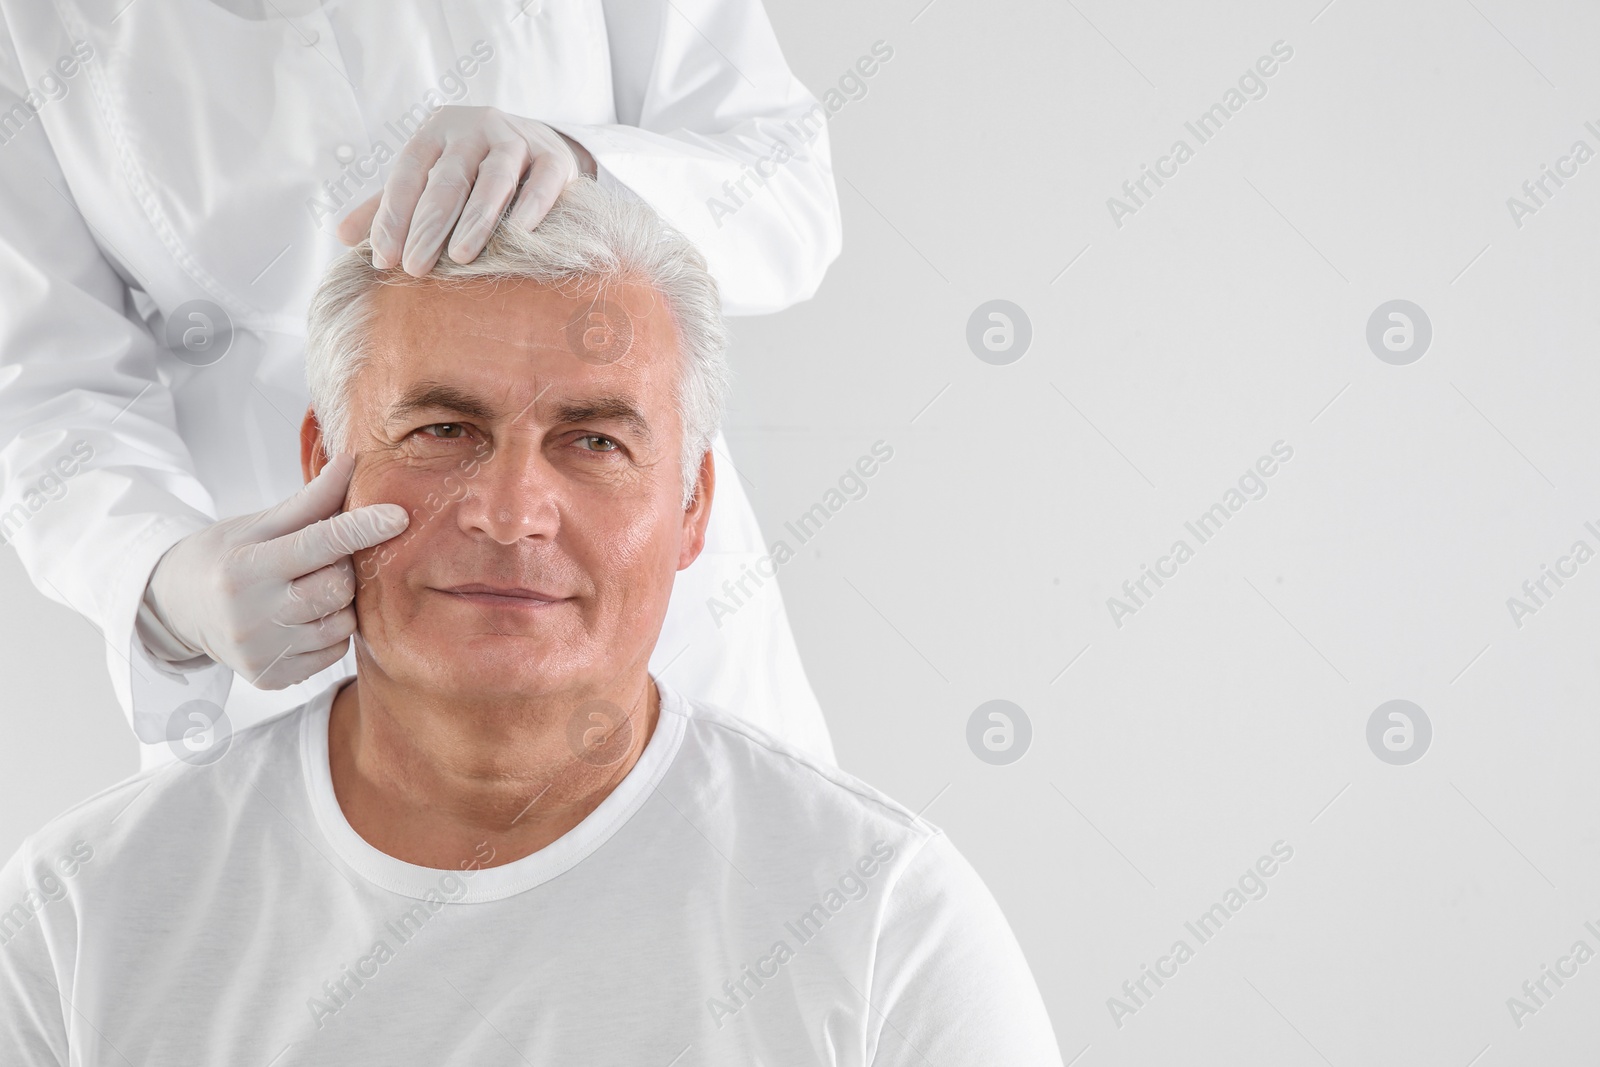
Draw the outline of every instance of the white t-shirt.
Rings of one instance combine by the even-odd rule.
[[[141,773],[76,806],[30,837],[0,873],[0,1064],[470,1065],[856,1065],[1060,1067],[1059,1047],[1025,959],[993,896],[943,833],[880,792],[658,682],[662,713],[640,759],[612,794],[575,828],[537,853],[500,866],[448,871],[412,865],[372,848],[348,824],[335,798],[328,764],[328,715],[337,684],[295,710],[235,734],[226,755],[205,767],[176,762]]]

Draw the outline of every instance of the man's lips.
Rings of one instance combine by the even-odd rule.
[[[469,583],[448,587],[440,587],[438,591],[480,604],[515,607],[533,609],[562,602],[569,599],[549,592],[522,587],[489,585],[481,583]]]

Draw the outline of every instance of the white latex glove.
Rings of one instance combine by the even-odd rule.
[[[342,220],[337,232],[344,244],[356,245],[370,233],[375,269],[389,269],[399,263],[407,273],[420,278],[432,270],[449,236],[450,258],[459,263],[471,262],[479,254],[513,194],[518,195],[510,218],[532,229],[541,222],[567,184],[581,174],[596,175],[595,159],[579,144],[542,122],[511,115],[492,107],[444,106],[420,127],[397,156],[383,189]],[[520,195],[516,188],[526,174]]]
[[[381,502],[341,513],[354,465],[353,456],[342,452],[293,496],[261,512],[219,521],[178,541],[157,561],[143,598],[156,622],[168,632],[147,645],[167,659],[166,649],[180,644],[189,657],[204,656],[226,665],[262,690],[276,690],[300,682],[340,660],[356,627],[353,552],[380,544],[402,532],[410,522],[404,507]]]

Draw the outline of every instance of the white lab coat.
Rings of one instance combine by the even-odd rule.
[[[154,658],[134,633],[136,611],[152,567],[170,545],[215,519],[263,509],[300,488],[298,426],[307,405],[303,357],[304,309],[324,266],[344,248],[331,234],[337,221],[382,186],[391,159],[429,109],[447,103],[486,105],[546,122],[587,147],[604,181],[633,191],[700,244],[732,315],[774,311],[811,296],[841,245],[824,112],[788,69],[759,0],[511,0],[475,3],[380,0],[0,0],[8,33],[0,32],[0,538],[11,540],[39,591],[85,615],[101,631],[117,697],[142,745],[145,767],[171,757],[166,743],[186,701],[221,704],[234,731],[288,709],[355,668],[353,655],[302,684],[261,692],[220,665],[185,674]],[[717,486],[704,555],[678,577],[651,669],[684,691],[833,761],[828,733],[798,657],[775,581],[748,579],[767,554],[751,507],[719,433]],[[165,344],[168,321],[201,324],[179,308],[198,299],[221,308],[234,333],[226,356],[206,367],[179,360]],[[707,600],[743,574],[747,579],[735,613],[715,619]]]

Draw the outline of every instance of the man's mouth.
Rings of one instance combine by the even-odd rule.
[[[547,591],[517,586],[499,586],[480,583],[468,583],[454,586],[438,588],[436,591],[462,599],[480,606],[503,607],[535,611],[550,607],[570,599]]]

